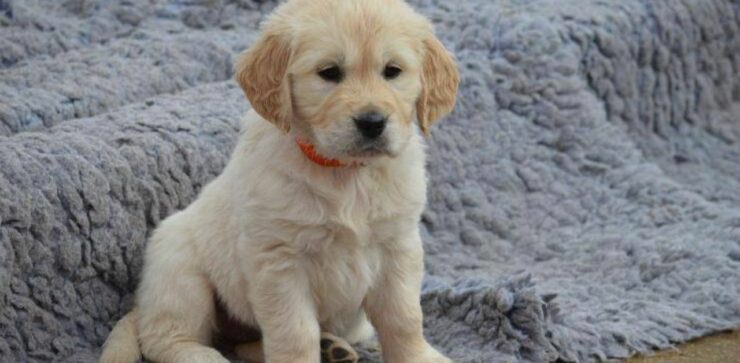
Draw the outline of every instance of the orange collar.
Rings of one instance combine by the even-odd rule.
[[[296,138],[296,143],[305,156],[310,160],[316,164],[321,166],[333,168],[341,167],[354,166],[359,165],[355,162],[348,164],[344,163],[339,160],[335,159],[331,159],[324,156],[318,153],[315,148],[312,144],[306,141]]]

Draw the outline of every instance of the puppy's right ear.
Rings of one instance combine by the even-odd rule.
[[[235,66],[236,80],[243,90],[246,96],[257,113],[285,132],[289,131],[292,114],[292,106],[289,81],[287,75],[287,70],[290,62],[291,54],[288,42],[280,35],[273,32],[265,32],[256,43],[239,56]]]

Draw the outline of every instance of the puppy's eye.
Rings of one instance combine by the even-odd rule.
[[[383,76],[387,79],[389,80],[397,78],[401,73],[402,72],[401,68],[398,67],[393,65],[390,65],[386,66],[383,72]]]
[[[335,82],[337,83],[341,81],[343,77],[343,74],[341,70],[338,66],[333,66],[319,71],[318,75],[323,79],[330,82]]]

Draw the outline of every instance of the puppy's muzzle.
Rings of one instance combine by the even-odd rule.
[[[382,134],[385,129],[387,122],[387,117],[377,112],[368,112],[361,114],[353,119],[358,130],[366,139],[376,139]]]

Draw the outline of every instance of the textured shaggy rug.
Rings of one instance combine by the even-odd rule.
[[[429,141],[430,202],[421,223],[427,251],[427,277],[422,298],[429,340],[460,362],[588,362],[628,356],[720,330],[740,327],[740,2],[729,0],[474,0],[464,1],[412,0],[413,5],[434,20],[441,38],[458,57],[463,78],[457,111],[436,127]],[[253,41],[259,21],[275,6],[275,2],[250,0],[0,0],[0,362],[93,362],[112,324],[129,308],[148,232],[167,215],[189,203],[203,185],[220,172],[234,143],[240,116],[250,107],[230,77],[234,55]]]

